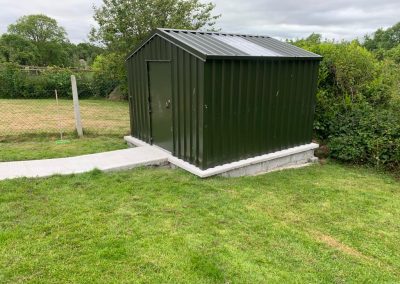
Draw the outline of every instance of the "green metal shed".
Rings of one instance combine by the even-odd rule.
[[[310,143],[312,138],[312,130],[319,61],[323,57],[267,36],[259,36],[223,33],[168,29],[157,29],[126,58],[128,72],[129,100],[132,136],[148,143],[156,145],[170,152],[175,156],[200,168],[205,169],[219,165]]]

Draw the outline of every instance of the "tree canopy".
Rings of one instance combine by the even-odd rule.
[[[20,36],[28,40],[36,42],[64,42],[68,41],[66,32],[64,28],[58,25],[57,21],[54,19],[42,14],[38,14],[36,15],[29,15],[23,16],[17,20],[18,21],[14,24],[9,25],[8,30],[8,34],[15,34]]]
[[[371,35],[366,35],[365,37],[365,41],[364,45],[367,49],[372,50],[382,49],[387,50],[391,49],[399,45],[400,43],[400,22],[385,30],[383,29],[379,29],[376,31]]]
[[[101,48],[89,43],[80,43],[76,45],[69,42],[65,29],[58,24],[56,20],[47,16],[39,14],[40,15],[27,15],[20,18],[13,24],[9,25],[7,33],[0,36],[0,62],[10,62],[22,65],[55,66],[85,66],[92,63],[97,55],[105,51]],[[81,59],[85,60],[84,64],[81,64]]]
[[[28,40],[18,35],[5,34],[0,37],[0,56],[4,62],[12,62],[24,65],[38,64],[39,53],[37,48],[35,44]]]
[[[202,3],[198,0],[149,0],[145,1],[137,0],[103,0],[103,5],[99,7],[94,7],[94,18],[97,22],[100,28],[93,28],[90,35],[91,40],[103,44],[112,51],[126,53],[152,30],[159,27],[166,27],[182,29],[200,29],[202,28],[213,29],[216,19],[220,16],[211,14],[215,6],[213,3]]]

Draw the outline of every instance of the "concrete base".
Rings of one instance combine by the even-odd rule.
[[[319,160],[314,155],[314,150],[318,148],[318,144],[314,143],[303,145],[275,152],[225,164],[204,170],[201,169],[189,163],[171,155],[169,152],[165,151],[168,156],[168,162],[173,165],[188,171],[202,178],[218,175],[229,177],[234,177],[252,175],[283,169],[295,167],[304,166],[317,162]],[[142,146],[152,146],[145,142],[130,136],[123,137],[129,145],[141,147]],[[160,147],[153,146],[155,150],[162,150]]]
[[[252,175],[256,175],[273,171],[291,168],[295,168],[309,165],[318,161],[318,160],[314,155],[314,150],[309,150],[302,152],[294,153],[289,155],[276,158],[262,162],[252,164],[238,168],[223,173],[220,175],[227,177],[235,177]]]

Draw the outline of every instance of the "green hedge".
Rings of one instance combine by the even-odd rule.
[[[383,58],[379,60],[375,55],[364,48],[357,42],[322,42],[320,36],[312,35],[307,39],[296,42],[297,45],[323,56],[320,67],[314,128],[316,139],[327,145],[330,151],[330,156],[341,161],[357,164],[367,164],[382,168],[394,170],[400,170],[400,109],[399,105],[400,99],[400,66],[390,58]]]
[[[77,79],[78,90],[80,98],[99,97],[106,97],[117,85],[115,82],[108,80],[100,73],[93,73],[85,72],[75,73],[70,70],[62,68],[49,68],[36,74],[31,71],[21,70],[20,66],[10,63],[0,65],[0,98],[25,98],[29,99],[46,98],[54,97],[55,88],[61,98],[68,98],[72,97],[70,77],[73,73]]]
[[[393,170],[400,169],[400,109],[396,110],[395,108],[388,107],[387,109],[375,108],[365,103],[350,106],[344,110],[343,107],[339,107],[330,127],[327,139],[331,157],[335,158],[339,160],[359,164],[367,164],[386,169]]]

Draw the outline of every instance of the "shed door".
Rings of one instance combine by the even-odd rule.
[[[172,92],[171,87],[171,67],[170,62],[148,62],[149,92],[150,96],[151,116],[151,132],[153,144],[157,145],[171,152],[173,151],[173,139],[172,118],[171,95]]]

